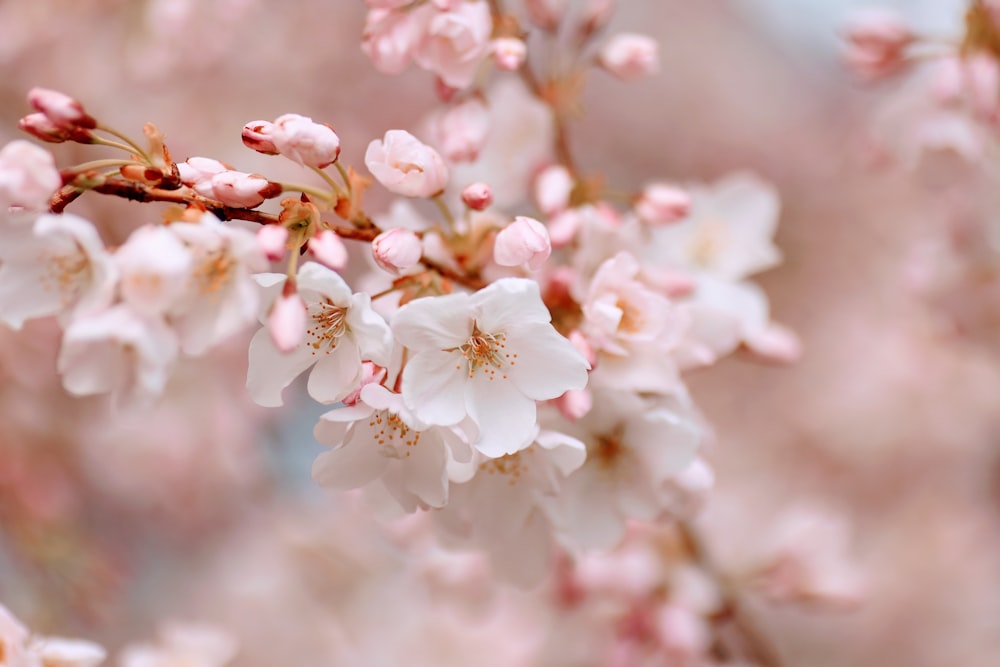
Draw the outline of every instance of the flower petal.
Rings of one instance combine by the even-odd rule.
[[[472,317],[468,294],[453,294],[444,296],[419,298],[409,303],[398,310],[392,321],[392,329],[399,341],[412,350],[418,352],[431,349],[446,350],[460,346],[468,339],[472,332]]]
[[[556,398],[569,390],[581,390],[587,385],[589,364],[571,342],[557,333],[550,324],[513,324],[507,331],[508,347],[517,352],[517,358],[507,370],[509,377],[522,393],[535,400],[547,400]]]
[[[462,358],[459,352],[446,352],[438,350],[429,350],[417,354],[409,360],[403,372],[402,391],[405,404],[417,418],[426,423],[447,426],[459,423],[467,414],[465,402],[466,371],[461,363]]]
[[[253,401],[264,407],[278,407],[283,405],[282,392],[291,382],[314,363],[316,358],[311,354],[312,348],[304,345],[287,354],[280,352],[274,345],[266,328],[261,328],[252,338],[249,348],[249,362],[247,380],[247,388]]]
[[[537,419],[536,402],[523,394],[510,380],[492,379],[478,372],[467,384],[466,407],[471,418],[479,427],[479,437],[472,445],[485,455],[494,458],[516,452],[530,445],[534,435]]]
[[[519,278],[504,278],[493,283],[471,296],[471,305],[474,309],[476,323],[483,332],[494,333],[505,330],[512,325],[534,323],[543,324],[551,322],[551,315],[541,299],[538,283],[532,280]]]
[[[359,349],[342,338],[342,343],[329,352],[320,356],[308,379],[307,388],[309,395],[318,402],[326,404],[335,403],[343,399],[360,383],[363,370]]]

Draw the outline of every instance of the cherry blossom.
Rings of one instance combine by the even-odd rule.
[[[472,295],[460,294],[418,299],[402,307],[391,321],[396,338],[413,353],[403,371],[402,393],[406,406],[427,424],[456,425],[468,416],[480,431],[472,444],[486,456],[495,457],[513,453],[529,445],[536,422],[536,401],[556,398],[568,390],[583,388],[587,381],[588,364],[570,342],[558,334],[550,323],[551,316],[541,300],[537,283],[525,279],[509,278],[500,280]]]
[[[593,408],[575,423],[560,425],[560,429],[587,445],[587,462],[565,480],[553,511],[553,519],[567,545],[576,548],[611,548],[623,537],[626,519],[653,520],[668,508],[663,484],[693,461],[703,432],[678,404],[657,399],[645,399],[625,393],[604,391],[595,397]]]
[[[553,544],[553,529],[546,513],[548,504],[558,495],[562,481],[585,462],[586,452],[582,442],[558,432],[540,431],[532,439],[532,444],[525,449],[497,458],[482,460],[472,480],[452,486],[452,501],[444,512],[443,520],[455,531],[468,535],[469,542],[489,553],[495,570],[506,579],[524,586],[537,584],[549,570]]]
[[[96,230],[89,221],[71,214],[57,215],[46,214],[38,217],[33,224],[9,226],[1,231],[4,237],[0,250],[0,320],[13,328],[20,328],[27,319],[56,315],[82,314],[97,311],[110,305],[114,297],[118,271]]]
[[[649,256],[655,256],[685,270],[710,273],[725,280],[738,280],[773,267],[780,261],[780,254],[773,241],[779,213],[779,200],[773,187],[759,178],[749,174],[733,174],[708,187],[691,186],[692,205],[690,215],[683,221],[657,228],[652,234],[652,244],[646,249]]]
[[[449,86],[461,89],[470,86],[479,66],[490,50],[490,38],[493,26],[489,5],[482,0],[474,0],[459,3],[447,11],[439,12],[429,18],[424,39],[414,53],[414,60],[419,66],[436,74]]]
[[[195,223],[174,223],[169,226],[170,231],[184,243],[191,256],[191,266],[183,292],[171,312],[171,320],[178,333],[184,354],[196,356],[221,343],[254,322],[259,309],[259,293],[253,274],[266,270],[269,266],[253,232],[237,226],[224,224],[213,215],[206,213]]]
[[[11,141],[0,150],[0,217],[11,205],[33,210],[43,210],[47,208],[49,199],[62,184],[62,180],[56,168],[51,154],[44,149],[24,140]]]
[[[66,390],[75,395],[111,393],[115,399],[126,404],[147,402],[162,393],[170,376],[170,370],[178,354],[178,341],[175,333],[162,319],[142,316],[122,303],[99,313],[75,317],[65,330],[57,364]]]
[[[282,405],[282,391],[299,375],[312,367],[308,383],[309,396],[322,403],[335,403],[350,393],[362,376],[362,361],[369,360],[383,366],[388,365],[391,348],[392,334],[384,320],[372,310],[369,295],[360,293],[353,293],[341,277],[329,268],[314,262],[307,262],[297,271],[296,284],[307,313],[307,327],[305,339],[293,350],[285,354],[276,347],[265,327],[256,333],[250,344],[247,386],[254,401],[263,406],[274,407]],[[284,283],[284,278],[269,281],[271,289],[279,289]]]
[[[449,171],[442,158],[435,150],[421,142],[408,132],[401,130],[389,130],[382,140],[375,140],[369,145],[365,157],[365,164],[378,181],[389,190],[397,194],[412,197],[431,197],[443,191],[449,180]]]
[[[340,153],[340,139],[330,126],[315,122],[310,118],[296,114],[286,114],[277,118],[270,129],[269,138],[278,153],[302,165],[320,168],[328,166],[337,160]]]
[[[473,452],[458,433],[448,427],[425,425],[416,420],[403,403],[402,397],[375,383],[370,383],[361,388],[358,402],[348,407],[338,408],[324,414],[314,430],[315,437],[321,443],[335,448],[320,455],[313,464],[313,478],[322,485],[344,490],[363,486],[380,477],[390,492],[407,511],[413,511],[418,507],[442,507],[449,499],[448,462],[453,459],[469,461]]]

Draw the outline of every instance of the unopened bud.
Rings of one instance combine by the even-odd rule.
[[[248,148],[264,154],[273,155],[277,155],[279,152],[272,140],[271,136],[273,131],[274,125],[268,121],[259,120],[257,121],[252,121],[244,126],[242,132],[242,141]]]
[[[882,8],[868,8],[854,16],[847,28],[846,34],[847,44],[844,56],[848,66],[866,78],[873,79],[888,75],[900,69],[905,61],[904,51],[914,40],[913,33],[900,16],[893,11]]]
[[[36,87],[30,90],[28,94],[28,101],[31,106],[49,118],[54,124],[68,129],[77,128],[94,129],[97,125],[96,120],[85,112],[81,103],[73,98],[55,90]]]
[[[310,118],[296,114],[286,114],[277,118],[271,130],[271,140],[278,153],[302,165],[318,168],[323,168],[337,161],[340,153],[340,139],[332,128],[327,125],[315,122]]]
[[[555,401],[556,407],[564,417],[572,421],[579,419],[587,414],[593,408],[593,394],[587,389],[582,390],[570,390],[566,392]]]
[[[282,191],[280,185],[271,182],[262,176],[236,171],[224,171],[212,177],[210,183],[214,198],[229,206],[248,208],[253,208],[259,205],[266,199],[280,195]]]
[[[659,50],[658,43],[653,39],[647,36],[633,33],[621,33],[614,36],[604,45],[599,54],[598,59],[599,64],[607,71],[623,81],[631,81],[655,73],[659,70]]]
[[[648,224],[655,225],[667,224],[679,221],[688,216],[692,203],[690,195],[684,190],[673,185],[662,183],[653,183],[646,186],[635,206],[635,212],[642,221]]]
[[[268,224],[261,227],[257,232],[256,237],[258,245],[270,261],[279,261],[284,255],[287,249],[287,242],[289,234],[287,228],[279,224]]]
[[[497,234],[494,247],[494,260],[498,265],[513,267],[527,263],[532,270],[538,270],[548,258],[551,253],[551,244],[548,233],[544,225],[535,219],[524,216],[517,216],[514,221]]]
[[[553,165],[540,172],[535,181],[534,189],[536,202],[540,210],[547,215],[553,215],[564,210],[569,206],[571,194],[574,186],[574,180],[569,170],[561,165]]]
[[[223,172],[230,170],[229,166],[215,159],[200,157],[192,157],[177,165],[181,180],[183,184],[193,187],[199,183],[211,180],[212,177]]]
[[[372,253],[377,264],[386,271],[393,273],[412,267],[420,261],[423,252],[421,240],[414,232],[401,228],[395,228],[386,231],[376,237],[372,243]]]
[[[363,369],[361,381],[358,387],[345,397],[342,401],[345,405],[352,406],[357,404],[361,399],[361,393],[365,386],[372,384],[380,384],[387,375],[388,370],[370,361],[366,361],[361,364]]]
[[[67,141],[74,141],[80,143],[92,143],[93,136],[88,129],[80,128],[67,128],[57,125],[45,114],[38,112],[30,114],[20,119],[19,124],[20,129],[43,141],[51,143],[61,143]]]
[[[466,187],[462,192],[461,197],[463,202],[469,208],[473,210],[480,211],[484,210],[490,206],[493,200],[493,195],[492,190],[488,184],[481,182],[476,182]]]
[[[527,50],[525,42],[520,39],[510,37],[496,38],[492,44],[492,49],[494,61],[499,69],[509,71],[517,71],[524,63],[527,56]]]
[[[321,231],[308,240],[307,247],[321,263],[335,270],[341,270],[347,265],[348,253],[346,246],[336,233],[329,229]]]
[[[430,142],[437,147],[446,158],[453,162],[466,162],[475,160],[486,143],[491,125],[489,111],[481,98],[471,97],[431,116],[428,121],[427,131]]]
[[[306,334],[307,318],[307,311],[304,303],[298,293],[294,283],[287,281],[282,293],[273,306],[268,318],[268,330],[272,341],[279,350],[286,353],[296,349],[302,342]]]

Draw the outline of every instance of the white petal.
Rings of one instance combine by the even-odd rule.
[[[693,461],[702,437],[701,430],[694,424],[666,410],[659,409],[648,413],[640,419],[632,419],[627,422],[623,439],[643,460],[648,474],[659,480],[681,471]]]
[[[358,348],[342,338],[337,347],[328,353],[317,354],[319,359],[309,376],[307,387],[309,395],[318,402],[326,404],[339,402],[360,384],[363,368]]]
[[[402,392],[405,403],[417,418],[428,424],[447,426],[459,423],[467,414],[465,402],[466,371],[460,353],[429,350],[417,354],[409,360],[403,371]]]
[[[542,430],[535,439],[539,446],[546,450],[545,456],[559,471],[563,476],[567,476],[584,464],[586,457],[586,446],[579,440],[559,432]]]
[[[551,322],[551,315],[541,299],[538,283],[532,280],[519,278],[502,278],[471,296],[471,304],[474,309],[477,324],[483,332],[493,333],[505,330],[512,325],[520,325],[532,323],[543,324]]]
[[[249,348],[249,362],[247,380],[247,388],[253,401],[264,407],[278,407],[283,405],[282,392],[289,384],[316,361],[316,357],[311,354],[312,348],[304,345],[287,354],[280,352],[274,345],[266,328],[261,328],[252,338]]]
[[[398,310],[392,321],[392,329],[399,341],[404,345],[414,351],[451,349],[463,345],[472,333],[472,315],[468,294],[453,294],[444,296],[420,298],[410,302]]]
[[[493,458],[516,452],[530,445],[536,428],[536,402],[525,396],[511,381],[498,378],[492,380],[478,372],[467,384],[466,406],[469,415],[479,428],[479,439],[472,445],[486,456]]]
[[[385,320],[371,308],[370,295],[359,293],[352,296],[351,307],[347,311],[347,324],[361,351],[361,355],[363,359],[372,361],[379,365],[384,367],[389,365],[392,353],[393,339],[392,332]]]
[[[297,286],[302,291],[313,291],[323,295],[331,300],[334,305],[344,308],[349,307],[352,293],[350,288],[338,273],[327,267],[316,262],[307,262],[300,269],[297,276]]]
[[[508,329],[508,347],[517,352],[517,358],[507,370],[510,378],[522,393],[536,400],[554,399],[571,389],[580,390],[587,385],[589,364],[571,342],[557,333],[550,324],[526,324],[513,326]]]
[[[340,490],[359,488],[378,478],[387,465],[388,459],[380,454],[375,443],[363,433],[353,433],[346,445],[320,454],[314,462],[312,469],[312,477],[320,485]]]

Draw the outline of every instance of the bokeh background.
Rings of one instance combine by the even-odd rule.
[[[767,367],[738,356],[689,378],[695,398],[717,431],[709,456],[719,478],[699,523],[712,557],[736,571],[788,512],[801,508],[829,513],[846,525],[847,554],[865,575],[865,596],[849,608],[787,606],[748,596],[747,608],[790,666],[995,666],[1000,648],[1000,296],[987,230],[999,213],[985,170],[954,163],[931,174],[872,156],[874,118],[896,89],[862,87],[838,63],[838,31],[852,8],[868,3],[827,0],[622,0],[611,29],[647,32],[661,42],[662,73],[634,85],[593,74],[571,136],[581,163],[619,183],[710,180],[746,168],[775,183],[784,202],[777,242],[786,260],[761,278],[776,319],[793,327],[804,341],[804,357],[792,367]],[[90,637],[114,648],[133,638],[151,636],[164,617],[210,621],[232,632],[243,646],[238,665],[382,664],[362,653],[346,663],[347,646],[381,620],[386,638],[417,632],[399,619],[438,614],[440,600],[407,584],[406,527],[387,529],[356,497],[332,498],[313,486],[307,470],[319,448],[309,434],[317,412],[308,406],[264,413],[244,396],[245,348],[238,344],[180,372],[162,407],[140,418],[110,414],[107,404],[65,396],[54,372],[58,331],[42,322],[19,334],[0,331],[0,599],[37,631]],[[165,0],[0,0],[0,144],[14,138],[28,88],[37,84],[73,94],[99,119],[135,135],[147,119],[162,129],[176,158],[205,154],[276,178],[299,173],[242,147],[239,130],[246,121],[295,111],[333,124],[344,142],[343,160],[359,165],[366,145],[389,128],[414,128],[435,102],[431,77],[419,71],[392,78],[377,74],[358,48],[365,13],[361,1]],[[99,222],[111,239],[146,221],[150,214],[140,205],[83,198],[72,209]],[[461,592],[460,612],[472,614],[481,590],[468,590],[475,564],[439,553],[425,562],[440,589]],[[963,3],[956,0],[899,1],[893,5],[931,33],[949,35],[959,29]],[[441,641],[500,646],[488,628],[441,635]],[[514,592],[517,621],[533,633],[530,596]],[[93,158],[82,147],[56,146],[60,165]],[[373,192],[370,207],[383,210],[389,201]],[[518,663],[493,651],[497,665]]]

